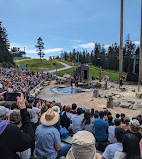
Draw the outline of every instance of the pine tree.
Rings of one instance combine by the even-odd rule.
[[[3,27],[2,26],[2,22],[0,22],[0,63],[2,63],[2,66],[6,67],[13,66],[11,65],[15,64],[11,55],[9,52],[9,47],[10,45],[8,39],[8,35],[5,28]]]
[[[37,44],[35,46],[37,49],[38,53],[36,53],[40,56],[41,64],[42,62],[42,58],[43,58],[45,54],[43,52],[44,47],[44,43],[41,37],[40,36],[37,40]]]

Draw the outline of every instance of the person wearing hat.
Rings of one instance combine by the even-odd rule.
[[[44,113],[42,115],[40,119],[41,125],[38,126],[36,130],[36,139],[35,144],[34,157],[37,157],[42,156],[47,158],[48,159],[58,159],[62,156],[65,156],[70,148],[71,147],[70,145],[66,145],[62,147],[61,146],[61,142],[60,135],[59,131],[53,126],[59,121],[60,116],[59,113],[58,113],[54,111],[50,108]]]
[[[75,134],[74,135],[72,139],[72,146],[70,150],[69,150],[67,154],[66,159],[101,159],[101,155],[97,153],[96,154],[96,149],[95,144],[96,142],[94,137],[93,134],[87,131],[79,131]]]
[[[5,121],[5,117],[8,111],[5,107],[1,106],[0,107],[0,158],[5,159],[20,159],[20,157],[15,153],[17,152],[21,152],[26,150],[31,147],[34,143],[34,133],[31,125],[30,122],[29,114],[28,114],[25,103],[24,95],[21,92],[21,97],[17,97],[17,103],[20,109],[21,116],[22,120],[22,126],[23,132],[21,132],[20,128],[13,124],[8,124],[6,120]],[[17,120],[16,118],[17,122],[20,122]]]
[[[137,119],[134,119],[130,120],[130,131],[127,133],[131,133],[137,136],[139,140],[139,142],[142,138],[142,135],[139,133],[140,125],[139,121]]]

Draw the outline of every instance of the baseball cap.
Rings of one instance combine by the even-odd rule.
[[[140,127],[140,124],[138,120],[137,119],[133,119],[131,120],[130,121],[130,122],[133,126],[138,127]]]
[[[4,107],[5,106],[0,106],[0,117],[8,113],[9,111],[10,110]]]

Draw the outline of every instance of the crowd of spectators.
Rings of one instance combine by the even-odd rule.
[[[14,92],[21,91],[27,94],[29,94],[30,90],[31,90],[36,86],[43,80],[48,78],[49,76],[50,75],[42,72],[31,72],[28,70],[22,69],[6,68],[0,68],[0,92],[3,92],[3,90],[7,90],[9,92]]]
[[[129,119],[124,113],[115,115],[106,109],[102,111],[80,107],[74,103],[71,105],[63,105],[55,101],[49,101],[30,96],[26,91],[35,87],[42,79],[46,78],[47,75],[43,73],[33,73],[23,70],[1,69],[0,76],[0,87],[2,91],[0,94],[0,152],[0,158],[5,159],[43,159],[58,159],[62,156],[66,157],[66,159],[141,159],[142,155],[142,114]],[[4,100],[3,96],[5,91],[12,92],[21,92],[21,96],[17,97],[17,101],[10,102]],[[72,143],[68,142],[64,143],[61,141],[70,137],[72,138]],[[8,91],[10,87],[12,90]]]

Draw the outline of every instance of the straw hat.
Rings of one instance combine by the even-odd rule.
[[[73,137],[72,142],[72,146],[70,150],[69,150],[67,154],[66,159],[96,159],[96,152],[95,143],[95,139],[92,133],[91,133],[87,131],[78,131]]]
[[[43,125],[50,126],[56,124],[58,121],[60,116],[59,113],[58,113],[54,111],[50,108],[51,109],[49,109],[44,113],[43,114],[40,119],[40,120]]]

